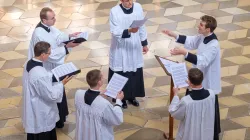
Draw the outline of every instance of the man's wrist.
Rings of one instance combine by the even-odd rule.
[[[128,33],[131,33],[131,28],[128,28]]]

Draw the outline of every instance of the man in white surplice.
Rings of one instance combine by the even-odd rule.
[[[56,19],[55,14],[53,10],[47,7],[44,7],[40,12],[40,18],[41,20],[36,27],[33,33],[30,43],[28,55],[28,59],[30,59],[34,57],[34,47],[36,43],[40,41],[44,41],[48,42],[51,46],[51,54],[46,62],[43,62],[43,65],[46,70],[51,71],[51,70],[59,65],[63,64],[65,59],[66,55],[69,54],[70,48],[71,48],[76,46],[80,44],[71,42],[65,45],[63,42],[68,41],[71,37],[75,37],[80,33],[78,32],[69,35],[64,33],[57,29],[57,28],[53,27],[56,21]],[[61,103],[58,103],[58,106],[60,119],[56,126],[61,129],[64,125],[65,120],[66,122],[66,117],[68,114],[68,109],[65,91],[64,89],[63,94],[63,98]]]
[[[109,71],[108,82],[114,73],[117,73],[129,79],[123,89],[124,94],[124,98],[122,107],[127,108],[126,100],[128,100],[131,104],[135,106],[139,106],[139,102],[136,99],[136,97],[145,97],[144,81],[143,76],[143,68],[144,64],[143,59],[143,52],[146,53],[148,52],[147,32],[146,31],[145,25],[138,28],[130,28],[130,26],[134,20],[142,20],[144,17],[142,6],[138,3],[132,1],[134,0],[120,0],[121,4],[117,5],[111,9],[110,14],[110,31],[112,35],[112,40],[110,49],[109,60]]]
[[[118,94],[116,100],[116,104],[113,106],[100,91],[100,89],[103,84],[103,76],[100,70],[92,70],[87,73],[86,80],[90,87],[88,90],[78,90],[75,95],[76,117],[76,140],[114,140],[113,126],[120,125],[123,121],[123,113],[121,107],[122,103],[121,101],[124,96],[122,91]]]
[[[162,32],[172,37],[176,38],[178,43],[184,44],[184,48],[180,47],[175,48],[171,52],[172,55],[183,55],[185,56],[185,60],[193,64],[193,67],[197,67],[198,68],[204,73],[204,77],[203,86],[205,88],[214,90],[215,93],[218,94],[221,92],[221,77],[220,72],[221,65],[220,54],[220,48],[219,43],[217,37],[214,32],[217,26],[217,22],[215,18],[210,16],[205,15],[201,17],[201,21],[199,25],[198,26],[198,30],[199,34],[194,36],[192,36],[178,35],[172,32],[167,30],[166,30]],[[187,51],[189,50],[197,50],[197,54],[194,54],[190,52]]]
[[[24,68],[23,79],[23,111],[22,116],[23,126],[27,135],[27,140],[39,140],[43,139],[50,140],[56,140],[56,134],[55,127],[56,123],[59,119],[58,109],[57,107],[57,103],[62,101],[63,93],[63,86],[73,77],[67,77],[61,82],[56,83],[52,83],[52,74],[46,70],[43,66],[43,62],[47,61],[48,58],[51,53],[50,44],[46,42],[41,41],[35,45],[34,50],[35,57],[27,61]]]
[[[172,37],[176,38],[178,43],[180,43],[184,44],[184,48],[180,47],[174,48],[176,49],[171,50],[171,54],[174,55],[183,55],[185,56],[185,60],[193,64],[193,67],[199,68],[203,73],[204,75],[204,79],[202,83],[202,85],[205,89],[209,89],[213,90],[216,95],[215,97],[217,102],[218,100],[218,95],[221,91],[221,69],[220,48],[219,43],[217,37],[214,32],[217,26],[217,22],[215,18],[211,16],[205,15],[201,17],[200,25],[199,23],[198,28],[198,35],[192,36],[178,35],[168,30],[164,30],[163,33]],[[215,131],[214,140],[218,140],[219,138],[219,133],[221,132],[220,123],[219,104],[216,103],[215,106],[216,106],[215,119]],[[197,54],[193,54],[193,53],[186,51],[188,50],[197,50]]]
[[[213,140],[214,136],[214,132],[215,110],[215,101],[216,103],[214,91],[209,89],[208,90],[203,88],[202,86],[203,74],[200,70],[196,68],[193,68],[189,70],[188,77],[188,83],[192,91],[187,91],[190,93],[186,96],[184,96],[180,101],[178,94],[179,89],[178,88],[174,88],[174,96],[172,101],[169,107],[169,111],[171,115],[174,119],[180,120],[178,131],[176,136],[176,140]]]

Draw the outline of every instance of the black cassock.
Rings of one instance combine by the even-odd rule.
[[[214,128],[214,140],[219,140],[219,135],[221,131],[220,122],[220,112],[219,108],[218,95],[215,95],[215,113]],[[188,95],[190,95],[193,100],[202,100],[206,98],[210,95],[208,90],[205,90],[204,88],[200,90],[191,90],[191,91],[187,89],[186,93],[186,97]]]
[[[56,129],[55,128],[51,130],[51,131],[39,133],[37,134],[32,134],[28,133],[27,136],[27,140],[57,140]]]
[[[68,110],[67,99],[65,89],[64,89],[62,101],[61,103],[57,103],[57,105],[58,107],[60,120],[56,123],[56,127],[58,128],[62,128],[64,125],[65,120],[66,122],[66,117],[69,113]],[[53,82],[57,82],[56,78],[53,76],[52,80]]]
[[[109,68],[108,80],[109,82],[112,77],[114,73],[116,73],[123,76],[128,78],[128,80],[123,89],[122,90],[124,93],[124,100],[132,100],[136,98],[134,97],[145,97],[144,81],[143,76],[143,68],[137,68],[137,71],[135,72],[131,72],[115,71],[115,72],[110,69]]]

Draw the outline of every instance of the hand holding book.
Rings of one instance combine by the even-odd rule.
[[[62,43],[67,44],[71,42],[74,43],[81,43],[87,41],[88,37],[88,32],[84,32],[78,33],[78,32],[74,34],[75,35],[71,37],[69,41],[66,41]]]

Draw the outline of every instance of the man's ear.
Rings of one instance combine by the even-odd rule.
[[[186,82],[190,87],[192,84],[187,78]]]
[[[206,28],[206,31],[211,33],[211,29],[210,28]]]

